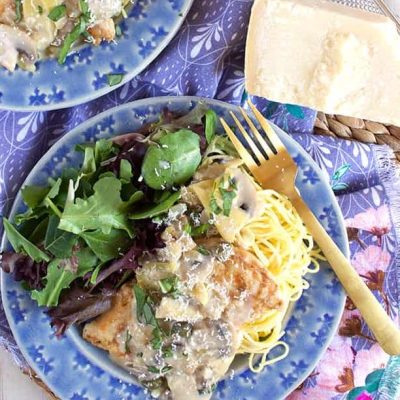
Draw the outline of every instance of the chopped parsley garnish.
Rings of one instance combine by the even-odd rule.
[[[177,298],[181,293],[178,288],[179,278],[176,276],[171,277],[165,278],[159,281],[159,285],[163,294],[170,294],[173,298]]]
[[[197,237],[205,235],[210,228],[212,226],[208,223],[204,223],[206,224],[202,224],[196,227],[192,227],[191,230],[191,236],[193,237]]]
[[[124,74],[108,74],[107,76],[107,80],[108,84],[110,87],[113,86],[118,85],[122,80],[124,76]]]
[[[232,208],[233,202],[237,195],[237,186],[235,182],[232,178],[226,179],[222,178],[218,184],[218,187],[214,189],[210,199],[210,209],[213,214],[217,215],[223,213],[224,216],[229,217]],[[218,196],[222,201],[222,209],[218,202],[216,193],[218,189]]]
[[[204,246],[200,245],[197,248],[197,250],[200,254],[205,255],[210,255],[210,253]]]
[[[204,389],[198,390],[198,393],[201,395],[208,394],[212,394],[215,390],[217,386],[216,384],[212,384],[211,386],[203,388]]]
[[[121,29],[119,25],[118,24],[115,28],[115,31],[116,37],[120,37],[122,34],[122,33]]]
[[[160,350],[163,344],[163,340],[165,336],[165,334],[159,325],[154,313],[153,308],[153,302],[151,298],[145,292],[140,286],[134,285],[134,290],[136,302],[137,316],[138,321],[147,324],[145,325],[150,325],[154,328],[152,332],[153,336],[151,343],[154,350]]]
[[[48,15],[48,18],[53,21],[56,22],[66,15],[66,5],[65,7],[64,3],[53,8]]]
[[[15,0],[15,9],[16,15],[15,22],[17,23],[21,22],[22,18],[22,0]]]
[[[165,358],[171,358],[173,355],[173,351],[171,347],[172,346],[169,346],[162,349],[162,357]]]
[[[42,6],[38,5],[37,8],[38,13],[41,15],[43,14],[43,10]]]
[[[59,64],[64,64],[67,56],[72,46],[81,36],[85,36],[87,27],[90,22],[91,18],[88,5],[85,0],[80,0],[80,8],[82,13],[78,20],[78,21],[73,30],[65,37],[64,42],[59,54],[58,60]]]
[[[125,340],[125,351],[126,353],[130,353],[130,348],[129,346],[132,339],[132,335],[130,334],[129,330],[126,331]]]
[[[231,211],[234,198],[237,196],[237,186],[233,179],[228,179],[228,186],[227,188],[223,187],[225,186],[225,181],[223,178],[220,183],[219,190],[223,203],[223,214],[228,217],[229,216]]]
[[[191,226],[190,224],[186,224],[183,229],[184,232],[193,237],[197,237],[205,235],[211,226],[209,223],[205,223],[198,226]]]

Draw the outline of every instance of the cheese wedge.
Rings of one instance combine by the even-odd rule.
[[[245,74],[247,91],[251,94],[260,96],[279,102],[303,105],[332,114],[340,114],[393,124],[400,125],[400,37],[393,22],[386,17],[322,0],[254,0],[247,41]]]

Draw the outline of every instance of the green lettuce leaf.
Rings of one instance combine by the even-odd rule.
[[[126,214],[126,205],[122,200],[120,195],[122,184],[116,177],[105,177],[96,182],[93,188],[95,193],[86,199],[76,199],[75,202],[68,202],[60,219],[59,229],[73,233],[80,234],[87,231],[100,229],[104,234],[109,234],[112,228],[124,230],[132,235],[131,229]]]

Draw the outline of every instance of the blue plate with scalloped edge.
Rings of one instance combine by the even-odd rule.
[[[121,35],[115,42],[105,43],[97,47],[89,45],[83,46],[68,56],[64,65],[59,65],[56,59],[44,59],[36,63],[37,69],[34,73],[18,69],[12,73],[0,66],[0,109],[6,109],[20,111],[43,111],[68,107],[84,103],[99,97],[113,90],[127,82],[142,71],[155,59],[174,37],[184,20],[194,0],[136,0],[129,12],[128,18],[124,19],[119,25],[121,29]],[[124,76],[120,84],[109,87],[107,80],[107,74],[123,74]]]
[[[78,329],[72,327],[61,340],[55,338],[47,316],[30,298],[28,293],[6,273],[1,274],[2,300],[11,329],[19,346],[30,365],[57,396],[64,400],[110,400],[133,399],[143,400],[151,398],[125,371],[111,362],[106,353],[90,345],[80,337]],[[305,277],[311,286],[293,306],[283,339],[290,347],[290,353],[286,358],[266,368],[260,374],[253,374],[244,364],[218,384],[213,400],[275,400],[282,399],[297,387],[313,369],[323,354],[337,329],[344,306],[345,296],[341,286],[327,263],[322,263],[320,272]],[[175,112],[186,113],[201,100],[230,122],[229,111],[237,111],[236,107],[218,101],[189,97],[164,97],[142,100],[120,106],[102,113],[80,125],[55,144],[38,163],[25,181],[24,185],[45,185],[49,176],[58,177],[66,166],[78,166],[82,160],[80,154],[74,150],[76,144],[134,131],[145,123],[156,121],[161,111],[166,107]],[[349,253],[348,243],[342,215],[328,182],[322,172],[300,146],[278,128],[274,127],[299,166],[298,186],[304,198],[334,240],[347,257]],[[10,218],[17,212],[25,211],[19,194],[13,206]],[[304,179],[311,169],[316,179],[310,180]],[[10,247],[3,237],[2,248]]]

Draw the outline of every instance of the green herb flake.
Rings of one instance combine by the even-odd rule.
[[[210,253],[204,246],[200,245],[197,248],[197,250],[200,254],[205,255],[210,255]]]
[[[153,366],[149,366],[148,369],[149,372],[156,374],[164,374],[172,370],[172,366],[166,366],[162,368],[160,368]]]
[[[62,4],[52,8],[53,9],[49,12],[48,17],[49,19],[55,22],[56,22],[62,18],[66,15],[66,6],[63,4]]]
[[[181,295],[181,293],[178,288],[179,280],[178,276],[175,276],[171,277],[165,278],[159,281],[159,285],[163,294],[168,294],[172,296],[174,298],[176,298]]]
[[[163,344],[162,333],[160,329],[158,328],[154,328],[152,332],[153,336],[153,337],[151,341],[152,348],[155,350],[160,350]]]
[[[15,11],[16,15],[15,22],[17,23],[21,22],[22,18],[23,18],[22,13],[22,5],[23,1],[21,0],[15,0]]]
[[[132,339],[132,335],[130,333],[129,328],[126,332],[125,339],[125,352],[129,354],[131,351],[129,346]]]
[[[206,224],[202,224],[197,227],[192,227],[191,230],[191,236],[196,238],[204,235],[207,233],[211,226],[209,223],[204,223]]]
[[[115,30],[116,37],[118,37],[122,36],[122,32],[120,26],[118,25],[116,25]]]
[[[165,358],[169,358],[173,357],[173,351],[171,346],[169,346],[162,349],[162,357]]]
[[[140,286],[136,285],[135,284],[133,288],[134,292],[136,301],[136,307],[137,321],[141,321],[143,317],[143,313],[144,305],[146,304],[146,300],[147,296],[145,292]]]
[[[37,8],[38,13],[41,15],[43,14],[43,10],[42,6],[38,5]]]
[[[107,77],[107,81],[109,86],[111,87],[117,85],[122,82],[122,80],[124,76],[124,74],[108,74]]]

